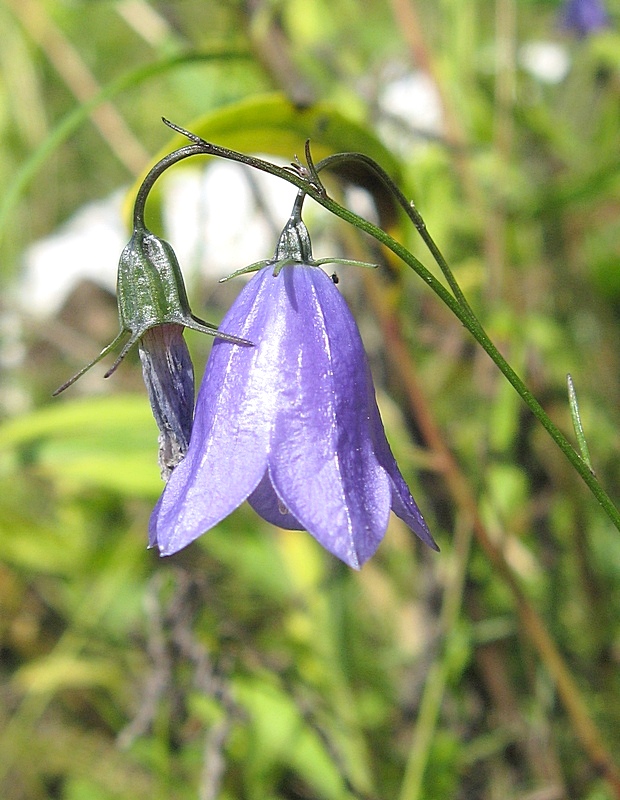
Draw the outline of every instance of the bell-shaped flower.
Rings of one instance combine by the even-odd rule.
[[[578,37],[583,38],[603,28],[609,24],[609,18],[602,0],[566,0],[561,12],[560,20],[563,27],[575,33]]]
[[[174,554],[227,516],[245,500],[266,520],[284,529],[306,529],[321,545],[355,569],[360,567],[376,550],[387,529],[390,510],[394,511],[420,539],[437,549],[426,524],[400,472],[388,444],[378,410],[369,365],[355,320],[333,281],[312,259],[309,237],[301,219],[294,213],[281,237],[274,260],[262,268],[243,289],[219,327],[223,332],[252,341],[255,347],[240,347],[219,339],[214,342],[197,401],[193,428],[187,457],[174,469],[150,520],[150,546],[157,546],[162,555]]]

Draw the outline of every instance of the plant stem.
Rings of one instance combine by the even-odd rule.
[[[530,601],[519,580],[506,559],[502,545],[493,539],[479,513],[477,501],[467,477],[460,467],[435,420],[432,409],[416,375],[398,319],[394,320],[391,307],[386,301],[383,293],[373,288],[367,293],[382,330],[388,356],[403,386],[409,407],[420,428],[424,440],[431,452],[455,504],[471,523],[476,540],[499,575],[508,587],[513,598],[522,627],[553,681],[576,736],[592,765],[603,774],[614,790],[616,797],[620,798],[620,773],[606,747],[602,736],[592,718],[587,703],[542,619]],[[417,774],[419,753],[415,742],[410,755],[414,765],[407,768],[399,800],[416,800],[421,775]],[[423,726],[430,724],[426,715],[422,720]],[[431,697],[428,702],[436,702],[437,698]],[[367,286],[371,281],[365,276]]]
[[[408,200],[397,185],[383,168],[368,156],[360,153],[342,153],[327,157],[316,165],[316,173],[324,168],[334,167],[341,163],[353,160],[362,163],[373,171],[394,196],[399,204],[412,222],[444,275],[456,299],[461,305],[463,309],[475,320],[475,315],[461,289],[451,269],[431,236],[421,215],[413,202]]]
[[[147,174],[139,188],[134,205],[133,216],[133,222],[134,230],[146,227],[144,217],[146,201],[150,192],[158,178],[161,176],[166,169],[184,159],[196,155],[204,155],[203,151],[197,144],[192,144],[176,150],[166,156],[156,163]]]
[[[216,156],[242,163],[286,180],[304,191],[314,200],[332,213],[370,235],[394,253],[419,275],[450,309],[488,354],[572,465],[598,501],[612,523],[620,532],[620,512],[579,454],[553,422],[521,379],[504,358],[492,342],[466,300],[445,260],[427,231],[424,222],[415,208],[405,201],[412,210],[412,218],[453,290],[454,295],[408,250],[384,231],[330,198],[321,183],[316,181],[316,169],[307,170],[299,165],[283,168],[266,161],[213,144],[164,120],[170,127],[186,136],[206,155]],[[379,174],[383,173],[381,168],[364,155],[356,153],[339,154],[341,160],[345,158],[365,162]],[[401,194],[399,190],[396,195],[402,205]],[[393,186],[391,179],[388,185]]]

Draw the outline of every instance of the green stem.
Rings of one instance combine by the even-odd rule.
[[[467,302],[445,260],[429,235],[425,233],[424,240],[430,247],[433,254],[455,294],[451,294],[448,290],[415,256],[383,230],[334,201],[327,195],[323,186],[315,179],[316,169],[309,170],[295,165],[290,168],[279,167],[269,162],[212,144],[164,120],[171,127],[186,136],[199,147],[203,154],[219,157],[245,164],[283,179],[295,185],[327,210],[370,235],[389,249],[417,273],[450,309],[491,358],[579,474],[616,528],[620,531],[620,512],[581,457],[547,414],[531,392],[494,345]],[[383,171],[365,156],[357,154],[342,154],[340,158],[353,158],[364,161],[379,174]],[[421,233],[426,230],[421,216],[403,197],[407,206],[412,209],[416,226]]]
[[[322,169],[332,167],[347,161],[357,161],[364,164],[374,172],[391,192],[414,225],[445,277],[456,299],[467,312],[475,319],[475,315],[461,289],[453,273],[438,247],[431,236],[422,217],[413,202],[409,201],[387,172],[371,158],[361,153],[348,152],[328,156],[317,164],[315,169],[317,173]]]
[[[451,310],[488,354],[573,466],[596,498],[615,527],[620,531],[620,512],[602,487],[585,462],[550,418],[525,384],[497,349],[476,317],[463,307],[417,258],[385,232],[336,203],[329,198],[316,197],[308,190],[310,196],[333,213],[364,231],[375,238],[398,256],[419,275]]]
[[[133,216],[133,224],[134,230],[139,229],[146,228],[144,216],[146,201],[150,192],[158,178],[162,175],[164,171],[173,165],[186,158],[196,155],[204,155],[203,149],[195,143],[176,150],[166,156],[156,163],[147,174],[139,188],[134,205]]]

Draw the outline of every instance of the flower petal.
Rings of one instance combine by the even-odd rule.
[[[289,511],[324,547],[354,568],[359,568],[376,550],[387,528],[391,499],[389,478],[375,456],[369,423],[374,395],[366,358],[356,324],[344,300],[327,275],[319,268],[295,265],[283,268],[279,276],[278,317],[282,321],[283,349],[276,420],[269,460],[271,478],[275,491]]]
[[[153,414],[159,429],[159,464],[163,479],[167,480],[172,471],[183,459],[188,449],[192,427],[194,398],[194,382],[192,362],[183,335],[183,326],[171,323],[154,326],[146,330],[139,342],[139,350],[144,380],[148,393]]]
[[[375,417],[371,419],[377,456],[382,466],[388,474],[391,482],[392,494],[392,501],[391,506],[392,510],[419,538],[433,549],[439,552],[439,548],[435,542],[421,513],[399,469],[386,438],[379,412],[377,407]]]
[[[268,469],[261,481],[256,488],[253,493],[249,496],[248,501],[254,510],[264,519],[268,522],[280,528],[291,530],[305,530],[304,526],[292,515],[274,489]]]
[[[196,406],[196,418],[187,457],[174,471],[152,516],[150,537],[164,555],[176,552],[227,515],[247,498],[261,517],[282,528],[306,529],[328,550],[354,568],[359,568],[376,550],[385,533],[391,507],[427,544],[435,545],[392,456],[378,412],[371,375],[357,326],[344,300],[328,276],[318,267],[297,264],[281,266],[276,276],[269,265],[248,283],[221,325],[223,331],[250,339],[256,347],[245,348],[219,341],[214,344]]]
[[[245,347],[219,340],[214,343],[197,400],[194,424],[187,456],[175,469],[151,518],[150,535],[151,544],[157,544],[162,555],[169,555],[184,547],[229,514],[252,493],[265,473],[274,412],[274,386],[278,374],[277,338],[269,337],[258,347]],[[265,273],[258,275],[246,285],[222,322],[220,330],[259,342],[266,332],[278,326],[268,298]]]

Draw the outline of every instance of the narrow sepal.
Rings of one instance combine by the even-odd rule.
[[[57,396],[68,388],[90,369],[98,363],[109,353],[114,349],[125,336],[129,335],[129,331],[125,330],[121,330],[114,340],[101,351],[98,356],[81,369],[52,393],[52,396]],[[104,377],[108,377],[111,373],[109,369]]]

